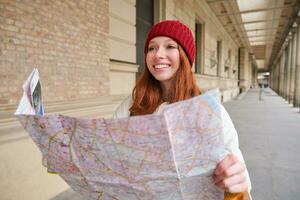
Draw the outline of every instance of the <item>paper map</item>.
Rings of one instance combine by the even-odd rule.
[[[162,114],[138,116],[119,119],[87,119],[70,117],[57,114],[45,115],[37,115],[30,113],[24,113],[16,112],[21,123],[42,152],[43,164],[49,172],[58,174],[76,191],[92,199],[117,200],[151,200],[155,199],[164,200],[219,200],[224,198],[224,192],[214,185],[212,175],[216,165],[224,156],[224,148],[222,130],[221,110],[217,91],[211,91],[199,96],[166,106]]]

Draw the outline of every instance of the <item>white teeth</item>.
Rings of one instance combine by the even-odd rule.
[[[166,68],[170,66],[166,64],[158,64],[160,65],[155,65],[154,68],[158,69],[162,68]]]

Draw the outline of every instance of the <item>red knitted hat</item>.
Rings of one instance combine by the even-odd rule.
[[[148,51],[148,47],[150,40],[158,36],[166,36],[171,38],[177,42],[184,50],[189,60],[191,65],[193,65],[195,53],[195,43],[193,35],[191,30],[185,25],[179,21],[177,20],[165,20],[167,21],[163,21],[156,24],[149,30],[146,42],[145,41],[144,51],[145,55]]]

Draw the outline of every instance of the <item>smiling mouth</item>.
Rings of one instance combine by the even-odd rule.
[[[154,68],[157,69],[162,69],[172,67],[168,64],[157,64],[159,65],[154,65]]]

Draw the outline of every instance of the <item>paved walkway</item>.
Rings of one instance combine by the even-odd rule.
[[[280,200],[284,199],[293,200],[300,200],[300,117],[299,108],[294,108],[270,89],[265,89],[262,96],[263,100],[259,100],[259,89],[252,89],[241,99],[228,102],[225,106],[229,113],[239,134],[240,143],[240,147],[244,155],[251,179],[252,183],[252,196],[254,200]]]

